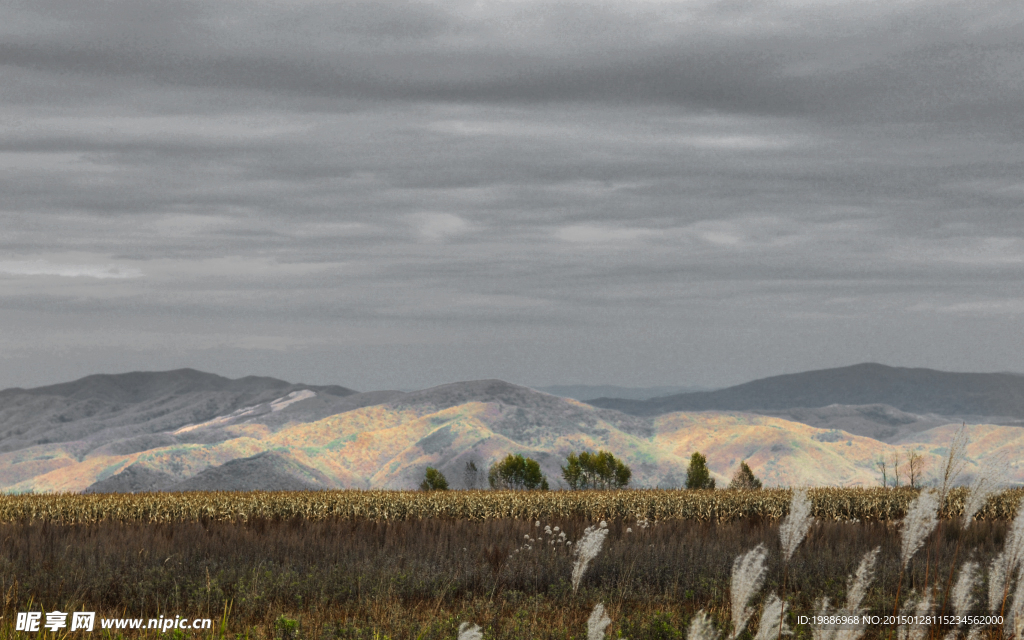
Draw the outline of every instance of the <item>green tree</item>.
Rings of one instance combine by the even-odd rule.
[[[438,470],[428,466],[425,473],[425,478],[419,488],[424,491],[444,490],[448,490],[448,484],[444,475]]]
[[[611,453],[603,450],[595,454],[583,452],[578,455],[571,452],[567,458],[567,465],[562,467],[562,476],[572,490],[589,489],[621,489],[627,486],[631,477],[631,469]]]
[[[750,468],[745,461],[741,461],[740,467],[736,472],[729,485],[728,489],[753,490],[757,490],[762,488],[762,482],[755,476]]]
[[[526,458],[521,454],[509,454],[505,459],[492,465],[488,474],[488,480],[492,489],[503,489],[548,490],[548,484],[540,469],[539,463],[532,459]]]
[[[688,470],[686,484],[686,489],[715,489],[715,480],[711,478],[709,470],[706,463],[706,457],[698,452],[695,452],[691,457]]]

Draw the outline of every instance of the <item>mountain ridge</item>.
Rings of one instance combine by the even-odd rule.
[[[639,416],[651,416],[678,411],[778,411],[796,408],[819,408],[834,405],[887,405],[904,412],[953,416],[994,416],[1024,418],[1024,375],[1009,373],[965,373],[945,372],[932,369],[892,367],[876,363],[863,363],[849,366],[768,377],[714,391],[677,394],[645,400],[602,398],[591,400],[590,404]]]
[[[818,484],[872,484],[878,456],[914,450],[937,469],[953,429],[947,416],[909,412],[886,404],[836,405],[814,408],[664,412],[656,415],[634,415],[494,379],[457,382],[412,392],[386,391],[360,393],[340,387],[306,385],[255,376],[233,380],[184,368],[176,371],[89,376],[78,381],[29,390],[7,390],[0,395],[0,491],[131,491],[235,488],[415,488],[428,465],[442,470],[457,487],[466,463],[474,460],[485,476],[487,466],[513,452],[536,458],[555,489],[568,452],[609,450],[632,467],[636,486],[680,487],[692,452],[706,453],[713,476],[724,486],[743,459],[769,485]],[[972,449],[969,470],[976,470],[994,455],[1024,458],[1024,428],[985,425],[969,427],[985,441]],[[1024,481],[1024,468],[1013,470],[1015,481]],[[30,415],[37,423],[17,423],[22,415]],[[860,374],[883,365],[859,365]],[[42,407],[44,420],[31,412]]]
[[[232,379],[191,369],[178,369],[164,372],[132,372],[120,374],[96,374],[73,381],[29,389],[13,388],[0,391],[0,452],[54,442],[91,442],[99,446],[114,440],[164,432],[245,409],[271,403],[297,391],[311,390],[323,399],[339,399],[356,395],[355,391],[340,386],[295,384],[269,377],[250,376]],[[302,411],[303,406],[287,407],[288,415]]]

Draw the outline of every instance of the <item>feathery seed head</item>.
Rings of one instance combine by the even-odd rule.
[[[603,640],[606,628],[610,625],[611,621],[605,612],[604,608],[602,603],[598,603],[594,608],[588,620],[588,640]]]
[[[463,622],[459,628],[459,633],[456,640],[483,640],[482,632],[479,626],[474,624],[472,625],[468,622]]]
[[[780,525],[779,533],[784,561],[788,562],[799,545],[805,537],[813,521],[811,502],[805,490],[798,490],[793,492],[788,515]]]
[[[950,490],[955,484],[967,461],[966,455],[968,438],[965,427],[957,431],[950,443],[946,460],[942,473],[942,481],[938,496],[940,505],[943,503]]]
[[[907,601],[902,610],[904,615],[913,615],[917,617],[924,617],[930,615],[932,607],[930,592],[926,590],[924,596],[915,599],[913,591],[908,597]],[[897,629],[897,640],[925,640],[928,628],[924,625],[900,625]]]
[[[1005,541],[1003,552],[993,560],[989,568],[988,599],[989,610],[993,613],[998,613],[1003,610],[1004,601],[1009,594],[1009,589],[1014,577],[1018,573],[1024,559],[1024,499],[1018,504],[1016,514]]]
[[[753,640],[776,640],[781,632],[782,635],[790,635],[793,633],[789,626],[783,620],[788,604],[782,602],[776,594],[772,593],[766,600],[764,604],[757,634]],[[781,624],[775,622],[780,620]]]
[[[829,626],[811,625],[813,640],[834,640],[838,630],[835,626]],[[829,598],[824,597],[817,600],[815,606],[815,617],[822,618],[833,614],[830,604]]]
[[[975,515],[979,512],[991,495],[995,493],[995,488],[992,482],[986,477],[982,476],[971,488],[965,503],[962,524],[964,528],[970,525],[973,520]]]
[[[754,611],[747,605],[761,587],[765,578],[766,568],[767,548],[761,543],[757,547],[735,559],[732,570],[731,591],[731,605],[732,619],[734,626],[729,638],[735,638],[743,630]]]
[[[966,562],[962,567],[957,581],[952,590],[952,603],[954,615],[959,616],[967,615],[971,605],[971,593],[976,581],[977,571],[979,566],[977,562]]]
[[[862,615],[861,605],[872,577],[874,566],[881,547],[877,547],[865,554],[855,574],[849,578],[848,583],[846,606],[837,612],[832,611],[827,597],[817,600],[816,615],[821,616],[843,615],[858,616]],[[834,626],[812,626],[812,640],[857,640],[863,633],[867,623],[862,623],[858,625],[841,628]]]
[[[717,631],[712,624],[708,615],[701,609],[693,618],[687,632],[686,640],[717,640],[719,636]]]
[[[608,534],[608,529],[594,529],[588,528],[581,539],[577,542],[575,553],[577,557],[574,566],[572,574],[572,580],[574,592],[578,589],[579,584],[586,569],[589,564],[599,553]]]
[[[1012,577],[1024,559],[1024,499],[1017,505],[1016,514],[1006,539],[1004,550],[1007,576]]]
[[[1014,634],[1014,638],[1021,640],[1021,634],[1024,629],[1024,579],[1019,575],[1014,594],[1005,618],[1005,628],[1008,630],[1012,629]]]
[[[991,561],[989,568],[988,577],[988,604],[990,613],[997,613],[1001,609],[1004,596],[1008,587],[1008,577],[1005,571],[1006,562],[1005,561],[1006,556],[1005,551]]]
[[[864,555],[858,567],[856,574],[849,579],[848,585],[846,611],[853,615],[861,613],[861,605],[873,576],[874,569],[881,547],[879,546]]]
[[[935,491],[924,491],[909,505],[906,517],[903,522],[903,530],[901,534],[901,559],[903,568],[906,568],[911,558],[920,548],[928,536],[934,529],[938,522],[939,496]]]

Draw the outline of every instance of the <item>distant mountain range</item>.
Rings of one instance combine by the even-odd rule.
[[[706,391],[710,389],[697,387],[662,386],[658,387],[625,387],[610,385],[557,385],[544,387],[532,387],[540,391],[554,395],[585,401],[597,398],[609,398],[643,400],[676,394],[702,391]]]
[[[590,404],[638,416],[654,416],[681,411],[749,411],[783,417],[827,428],[839,428],[889,441],[896,441],[908,434],[953,421],[984,422],[1014,426],[1024,425],[1024,375],[1009,373],[952,373],[920,368],[902,368],[866,363],[847,367],[776,376],[714,391],[683,393],[645,400],[634,400],[608,397],[590,400]]]
[[[537,458],[554,488],[560,485],[560,466],[571,451],[608,449],[632,466],[634,486],[680,486],[693,451],[706,453],[713,475],[724,485],[743,459],[768,485],[877,484],[876,459],[915,450],[925,457],[926,472],[938,470],[952,434],[964,416],[1001,416],[1005,424],[973,426],[967,473],[973,473],[1000,454],[1012,461],[1024,458],[1024,430],[1012,423],[1024,417],[1024,377],[1011,374],[956,374],[869,364],[765,379],[719,391],[678,394],[649,400],[607,399],[584,402],[494,380],[455,383],[415,392],[383,391],[360,393],[343,387],[294,384],[271,378],[250,377],[234,380],[189,369],[92,376],[61,385],[0,391],[0,491],[128,491],[218,489],[415,488],[428,465],[441,469],[454,487],[463,487],[465,463],[475,461],[483,478],[489,465],[512,452]],[[1024,467],[1012,467],[1010,480],[1024,482]]]
[[[656,415],[677,411],[736,410],[783,410],[795,407],[823,407],[835,404],[846,405],[886,404],[906,412],[952,415],[999,416],[1024,417],[1024,375],[1009,373],[952,373],[920,368],[901,368],[872,363],[770,377],[715,391],[683,393],[642,401],[624,402],[609,398],[596,399],[591,404],[620,410],[637,415]]]

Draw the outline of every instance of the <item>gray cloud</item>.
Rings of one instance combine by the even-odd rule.
[[[41,384],[98,371],[194,366],[234,375],[257,373],[361,388],[412,387],[474,377],[500,377],[524,383],[729,384],[761,375],[865,361],[971,370],[1012,370],[1024,354],[1018,346],[1024,267],[1024,152],[1021,87],[1024,31],[1018,5],[1008,2],[795,3],[785,2],[430,3],[110,2],[10,2],[0,10],[0,59],[4,100],[0,106],[0,316],[1,386]]]

